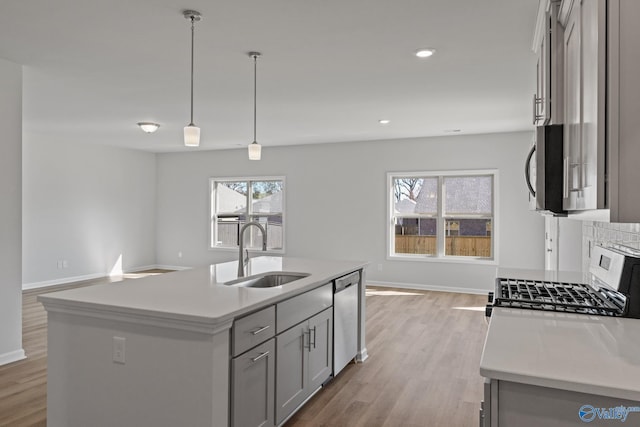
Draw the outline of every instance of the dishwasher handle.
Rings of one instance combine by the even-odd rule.
[[[334,293],[338,293],[353,285],[357,285],[360,280],[360,275],[359,271],[355,272],[339,278],[335,280],[334,287]]]

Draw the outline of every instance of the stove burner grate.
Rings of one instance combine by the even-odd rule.
[[[562,282],[540,281],[516,279],[496,279],[496,291],[493,304],[497,306],[550,311],[609,316],[621,316],[624,311],[624,301],[620,296],[605,289],[595,290],[587,285]]]

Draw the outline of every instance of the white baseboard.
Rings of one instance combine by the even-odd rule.
[[[476,294],[485,295],[494,289],[488,289],[466,288],[458,287],[440,286],[421,284],[404,283],[396,282],[387,282],[367,280],[367,285],[382,287],[390,287],[404,289],[424,290],[431,291],[449,292],[458,293]]]
[[[11,363],[21,360],[25,359],[26,357],[25,353],[23,349],[19,349],[14,351],[2,354],[0,354],[0,366]]]
[[[91,280],[108,276],[108,274],[104,273],[96,273],[87,275],[70,277],[56,279],[38,282],[27,283],[23,283],[22,290],[27,290],[46,287],[58,285],[87,280]]]
[[[193,268],[191,267],[180,266],[166,265],[157,265],[154,267],[152,268],[171,270],[179,270],[177,271],[183,270],[187,270]]]
[[[102,273],[96,273],[87,275],[62,278],[38,282],[26,283],[22,285],[22,290],[29,290],[34,289],[65,284],[69,283],[108,277],[110,274],[106,272]],[[156,269],[179,270],[185,270],[191,267],[178,266],[158,265],[153,265],[141,266],[126,270],[123,274],[134,273],[146,270]]]

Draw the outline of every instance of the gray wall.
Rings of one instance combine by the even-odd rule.
[[[22,308],[21,279],[21,219],[22,205],[21,180],[22,96],[22,66],[0,59],[0,196],[2,200],[0,204],[0,365],[24,358],[22,347],[22,325],[21,312]]]
[[[386,172],[473,169],[499,169],[498,207],[499,221],[497,229],[500,267],[544,269],[544,222],[542,216],[528,211],[527,194],[523,179],[523,164],[533,136],[530,132],[515,133],[425,138],[385,141],[263,148],[263,160],[256,162],[247,161],[246,150],[206,151],[158,154],[157,264],[194,266],[236,258],[236,252],[208,249],[209,223],[209,206],[208,181],[209,177],[282,175],[286,177],[286,255],[293,256],[366,260],[372,263],[368,271],[368,279],[372,282],[423,287],[478,291],[492,289],[496,265],[479,265],[442,262],[425,262],[386,260]]]
[[[100,145],[52,142],[24,133],[24,155],[23,275],[24,288],[104,276],[110,273],[155,265],[156,207],[155,203],[156,163],[155,154]]]

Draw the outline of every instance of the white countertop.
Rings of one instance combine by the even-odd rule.
[[[270,288],[254,288],[227,286],[222,283],[237,279],[237,261],[218,264],[143,278],[43,294],[38,297],[48,311],[59,311],[114,318],[125,315],[141,318],[151,318],[196,324],[208,328],[229,324],[233,318],[317,287],[332,279],[365,267],[367,262],[322,260],[282,257],[256,257],[249,260],[246,277],[266,272],[287,272],[308,273],[309,276],[284,285]]]
[[[489,378],[626,399],[640,401],[640,319],[630,319],[494,307],[480,365],[480,375]]]

